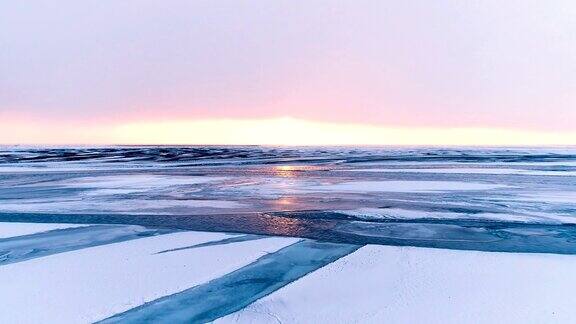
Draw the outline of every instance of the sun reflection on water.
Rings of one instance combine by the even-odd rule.
[[[306,224],[302,220],[295,218],[289,218],[285,217],[275,216],[264,214],[265,220],[263,226],[265,230],[277,235],[288,236],[302,236],[306,229]]]
[[[274,175],[281,177],[292,178],[302,175],[305,171],[313,171],[320,170],[320,167],[316,166],[304,165],[281,165],[279,166],[274,166],[273,171]]]
[[[282,197],[274,201],[274,205],[278,206],[279,207],[288,207],[295,204],[297,202],[295,197]]]

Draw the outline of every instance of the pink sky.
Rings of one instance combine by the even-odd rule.
[[[325,124],[368,128],[418,130],[480,129],[549,136],[550,143],[572,141],[576,128],[576,27],[576,3],[567,0],[547,1],[463,1],[301,0],[256,1],[113,0],[57,1],[38,0],[32,4],[25,1],[2,2],[0,9],[0,142],[39,142],[42,136],[30,129],[45,130],[53,142],[83,130],[112,129],[137,124],[237,120],[233,127],[243,129],[241,123],[258,120],[262,123],[288,117],[322,128]],[[81,136],[81,142],[98,142],[97,135]],[[123,139],[110,137],[105,141],[118,142]],[[150,141],[151,137],[141,137],[142,142]],[[526,145],[534,141],[526,136]]]

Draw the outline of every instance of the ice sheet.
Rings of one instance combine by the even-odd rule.
[[[310,240],[302,240],[273,253],[269,253],[247,266],[221,277],[174,295],[165,297],[100,322],[104,324],[174,323],[207,323],[242,309],[253,302],[302,277],[358,249],[359,245],[340,244],[314,241]]]
[[[110,244],[152,236],[165,234],[174,232],[174,230],[153,228],[149,228],[137,225],[93,225],[60,229],[28,235],[2,239],[0,241],[0,266],[12,263],[22,262],[36,258],[41,258],[46,256],[78,250],[101,245]]]
[[[85,177],[62,181],[53,183],[56,185],[61,185],[69,187],[94,189],[99,191],[104,190],[105,193],[110,190],[123,190],[119,193],[142,192],[154,189],[155,190],[172,186],[191,185],[202,184],[212,182],[217,182],[226,180],[228,178],[222,177],[196,176],[171,176],[151,174],[136,174],[132,175],[116,175],[92,177]],[[111,192],[115,194],[120,192]]]
[[[335,184],[329,184],[317,186],[312,186],[307,188],[308,190],[331,191],[354,192],[428,192],[482,190],[489,190],[509,187],[505,185],[466,182],[446,181],[351,181]]]
[[[524,194],[517,197],[512,198],[512,200],[534,202],[555,203],[572,204],[576,204],[576,191],[543,191],[543,192]]]
[[[490,213],[477,213],[473,214],[444,212],[434,212],[393,208],[387,208],[383,209],[379,208],[360,208],[353,210],[347,210],[335,211],[337,212],[363,219],[369,220],[372,219],[451,219],[449,220],[462,219],[497,220],[502,221],[525,222],[552,222],[555,220],[542,216],[542,217],[522,215]],[[576,218],[571,221],[576,223]]]
[[[220,319],[215,323],[461,323],[547,323],[572,322],[576,315],[572,294],[576,287],[573,274],[576,269],[576,257],[544,254],[523,254],[468,252],[420,248],[377,246],[366,246],[358,251],[331,264],[283,288],[240,311]]]
[[[163,296],[169,295],[221,276],[250,263],[268,252],[273,252],[296,241],[291,238],[270,238],[224,245],[218,245],[156,254],[156,252],[183,247],[226,238],[231,236],[219,233],[183,232],[74,251],[4,266],[0,268],[2,312],[0,312],[0,323],[84,323],[93,322],[127,310]]]
[[[52,224],[30,223],[10,223],[2,222],[0,225],[0,238],[5,238],[17,236],[26,235],[42,232],[58,229],[77,227],[84,226],[88,225],[72,224]]]
[[[219,209],[240,208],[246,205],[233,201],[221,200],[173,200],[129,199],[107,200],[91,200],[80,197],[68,199],[64,201],[51,201],[30,199],[12,203],[4,203],[0,204],[0,212],[9,212],[32,213],[42,212],[51,213],[73,213],[77,212],[92,213],[102,213],[111,212],[137,214],[148,214],[152,213],[159,214],[185,213],[189,211],[189,208],[214,208]]]
[[[370,169],[351,169],[345,171],[366,172],[377,172],[390,173],[394,172],[407,173],[434,173],[457,174],[481,174],[504,175],[516,175],[514,174],[523,175],[546,176],[576,176],[576,171],[553,171],[533,170],[529,170],[506,168],[415,168],[411,169],[391,168],[372,168]]]

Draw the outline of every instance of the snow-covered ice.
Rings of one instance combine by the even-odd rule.
[[[84,177],[71,180],[60,181],[53,184],[79,188],[85,188],[102,190],[119,189],[125,190],[128,192],[137,192],[142,191],[155,190],[172,186],[191,185],[202,184],[210,182],[216,182],[228,179],[224,177],[183,176],[172,176],[152,174],[136,174],[132,175],[115,175],[92,177]]]
[[[341,210],[336,212],[366,220],[405,219],[411,220],[416,219],[431,219],[464,220],[468,219],[485,220],[493,220],[519,222],[557,222],[560,221],[549,214],[550,218],[543,216],[535,216],[494,213],[481,213],[471,214],[451,212],[435,212],[414,210],[410,210],[395,208],[360,208],[353,210]],[[576,222],[576,218],[569,219],[566,217],[561,221],[571,220],[572,223]]]
[[[0,212],[19,212],[36,213],[41,212],[48,213],[52,212],[63,213],[73,213],[77,212],[94,213],[108,213],[112,212],[136,214],[169,214],[177,212],[179,210],[185,212],[191,208],[204,208],[223,209],[240,208],[246,205],[238,202],[223,200],[171,200],[167,199],[163,200],[139,199],[110,200],[88,199],[80,196],[69,199],[65,201],[48,201],[44,199],[32,199],[18,202],[8,203],[4,203],[0,205]]]
[[[0,225],[0,238],[6,238],[10,237],[26,235],[59,229],[77,227],[82,226],[86,226],[88,225],[66,224],[60,224],[26,223],[12,223],[2,222]]]
[[[216,233],[191,232],[181,232],[95,247],[36,259],[0,267],[0,278],[2,278],[0,323],[87,323],[97,321],[127,310],[163,296],[170,295],[221,276],[248,264],[265,254],[279,249],[297,241],[293,238],[269,238],[224,245],[216,245],[157,254],[157,252],[227,238],[231,235]]]
[[[211,320],[257,323],[352,323],[573,322],[576,314],[570,293],[575,292],[576,238],[576,150],[572,148],[544,149],[502,148],[357,148],[211,147],[149,147],[0,147],[0,306],[0,323],[87,323],[105,319],[115,322],[153,318]],[[51,222],[55,224],[18,224],[10,222]],[[77,228],[63,223],[92,225]]]
[[[522,201],[530,201],[550,203],[557,203],[576,204],[576,191],[545,191],[547,192],[529,193],[512,198],[515,200]]]
[[[405,173],[434,173],[457,174],[477,174],[500,175],[523,175],[546,176],[576,176],[576,171],[554,171],[532,170],[523,169],[501,168],[466,168],[457,167],[453,168],[413,168],[409,169],[405,168],[381,168],[359,169],[351,169],[345,171],[362,172],[377,172],[390,173],[394,172]]]
[[[505,185],[467,182],[447,181],[350,181],[336,184],[329,184],[307,187],[308,190],[330,191],[353,192],[424,192],[447,191],[489,190],[509,187]]]
[[[576,280],[573,275],[576,270],[576,257],[563,255],[492,253],[405,247],[376,246],[370,245],[334,262],[256,302],[242,310],[220,319],[214,323],[426,323],[571,323],[576,316],[573,294],[576,288]]]

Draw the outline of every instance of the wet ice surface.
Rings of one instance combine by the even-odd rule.
[[[293,236],[356,244],[364,243],[443,246],[443,227],[448,236],[457,227],[496,236],[495,243],[509,240],[498,228],[525,226],[559,226],[575,223],[576,199],[576,149],[539,150],[517,149],[339,149],[316,148],[302,149],[243,147],[174,148],[158,147],[118,147],[113,148],[41,149],[4,149],[0,154],[0,220],[13,221],[103,224],[129,224],[187,229]],[[400,238],[377,234],[399,222],[416,222],[415,227],[433,223],[439,234],[432,239]],[[572,227],[562,227],[548,238],[555,242],[568,242],[573,234]],[[464,245],[459,248],[484,250],[508,250],[507,244],[491,243],[490,247]],[[528,245],[513,249],[527,252],[538,250]],[[571,250],[564,247],[556,249],[561,253]],[[379,226],[383,221],[391,226]]]
[[[390,149],[219,147],[115,147],[111,148],[0,148],[0,222],[44,223],[90,225],[84,228],[55,230],[43,233],[30,229],[25,237],[0,239],[1,254],[19,262],[7,267],[63,257],[67,254],[124,244],[109,235],[132,228],[169,237],[174,230],[235,233],[213,240],[168,246],[153,253],[159,257],[216,248],[225,255],[246,244],[267,244],[270,237],[281,236],[329,244],[328,255],[337,255],[341,249],[366,245],[413,247],[418,261],[431,250],[417,248],[440,248],[448,252],[440,256],[450,258],[449,253],[467,253],[506,252],[493,257],[505,259],[525,253],[547,253],[569,261],[576,252],[576,149]],[[129,308],[111,307],[106,317],[121,313],[191,320],[206,312],[223,316],[269,293],[289,303],[284,319],[304,320],[287,314],[299,308],[279,293],[292,286],[275,290],[302,275],[307,283],[308,273],[277,279],[290,267],[279,262],[276,269],[267,274],[274,284],[258,286],[262,281],[248,282],[245,292],[230,299],[219,298],[223,288],[201,280],[179,285],[179,289],[153,294],[154,298],[131,303]],[[206,290],[222,305],[210,311],[193,295]],[[225,272],[210,280],[223,279],[226,287],[242,284],[241,277]],[[251,279],[259,272],[248,266],[244,273]],[[131,237],[130,244],[138,244],[149,238]],[[306,264],[306,258],[295,252],[296,263]],[[505,273],[521,270],[508,263]],[[257,257],[245,259],[246,264],[257,262]],[[350,276],[358,276],[354,271],[343,269]],[[271,307],[274,317],[281,311]],[[317,265],[322,272],[326,264]],[[507,294],[498,289],[494,294]]]

